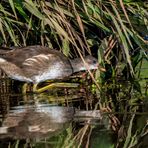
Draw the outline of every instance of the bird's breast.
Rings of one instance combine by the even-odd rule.
[[[36,82],[34,83],[38,83],[46,80],[63,79],[62,78],[70,76],[72,74],[72,70],[70,66],[67,66],[62,63],[62,62],[58,62],[54,64],[49,66],[47,70],[47,68],[42,70],[43,71],[41,71],[36,75],[34,75],[32,79]]]

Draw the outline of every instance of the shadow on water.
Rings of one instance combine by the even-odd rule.
[[[0,110],[1,116],[0,121],[1,125],[0,130],[0,140],[1,142],[0,147],[57,147],[61,148],[70,147],[79,147],[106,148],[115,147],[120,147],[121,143],[126,148],[128,142],[128,147],[132,143],[130,148],[135,148],[140,147],[144,148],[147,147],[147,129],[148,124],[146,122],[148,121],[147,114],[148,116],[146,102],[144,106],[140,104],[144,112],[117,112],[110,110],[109,106],[107,107],[100,107],[100,103],[95,95],[87,92],[85,87],[81,88],[67,89],[56,89],[50,90],[44,93],[36,94],[29,93],[23,96],[21,93],[16,93],[16,90],[10,89],[12,85],[14,85],[13,81],[6,80],[1,82],[0,87],[5,89],[1,89],[0,98]],[[135,134],[132,138],[134,142],[129,141],[131,137],[132,130],[135,130]]]

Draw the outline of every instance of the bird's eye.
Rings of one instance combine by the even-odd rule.
[[[93,64],[96,64],[98,62],[95,60],[93,60]]]

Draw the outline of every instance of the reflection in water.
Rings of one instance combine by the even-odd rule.
[[[82,136],[83,134],[83,130],[82,126],[87,125],[85,126],[92,125],[96,125],[100,128],[104,128],[104,126],[100,126],[100,120],[102,119],[100,111],[98,110],[95,111],[77,110],[72,107],[67,107],[57,106],[60,105],[71,106],[75,105],[77,108],[77,102],[83,101],[83,97],[79,96],[81,94],[75,93],[72,95],[68,93],[67,96],[58,96],[52,95],[51,96],[46,94],[45,95],[41,94],[30,94],[23,96],[20,94],[9,94],[3,93],[5,94],[0,94],[0,99],[4,100],[0,103],[0,109],[2,109],[2,105],[5,109],[1,110],[1,117],[0,138],[1,142],[0,146],[7,147],[8,143],[13,145],[13,142],[19,140],[19,144],[26,143],[32,144],[45,143],[49,145],[57,145],[62,136],[63,137],[63,144],[71,144],[64,141],[70,140],[74,142],[78,137],[79,140],[81,134],[77,133],[78,128],[82,128]],[[55,104],[51,106],[49,103]],[[52,96],[52,101],[50,100]],[[74,99],[72,103],[73,97]],[[83,107],[83,102],[82,105]],[[79,135],[77,136],[74,135]]]
[[[2,124],[2,127],[0,127],[0,138],[12,138],[17,139],[36,138],[41,138],[54,135],[58,133],[65,128],[66,128],[66,124],[72,120],[74,114],[74,110],[72,107],[70,108],[67,107],[53,106],[46,104],[39,104],[37,105],[31,106],[33,105],[23,106],[14,107],[9,113],[6,117]]]
[[[69,123],[73,120],[80,123],[84,123],[95,124],[95,122],[98,122],[102,118],[99,110],[93,111],[86,111],[74,110],[74,108],[73,107],[69,107],[55,106],[47,104],[38,104],[34,105],[29,105],[13,107],[6,116],[0,128],[0,138],[4,138],[23,139],[29,138],[31,139],[38,138],[50,137],[58,133],[66,128],[67,123]]]
[[[35,94],[29,95],[29,90],[27,95],[23,96],[20,94],[10,92],[8,88],[9,84],[0,81],[0,88],[4,88],[6,87],[7,89],[0,89],[0,113],[1,117],[0,138],[0,147],[16,146],[16,147],[28,147],[28,145],[22,146],[23,142],[26,144],[33,144],[29,147],[86,147],[112,147],[116,145],[122,147],[124,143],[131,145],[135,145],[134,148],[139,147],[146,148],[147,146],[148,129],[147,106],[147,97],[144,98],[145,101],[142,101],[143,97],[138,93],[131,91],[131,86],[129,82],[121,83],[119,87],[111,88],[107,85],[104,87],[109,87],[109,91],[107,91],[107,95],[102,100],[106,101],[102,104],[90,93],[86,93],[85,88],[81,88],[80,90],[72,89],[56,89],[50,90],[44,93],[36,95]],[[55,105],[70,106],[74,106],[81,110],[74,110],[74,108],[70,108],[55,106]],[[104,114],[101,116],[100,110],[92,111],[89,110],[95,108],[100,109],[100,107],[106,107],[101,109]],[[147,86],[144,92],[147,93]],[[116,92],[118,92],[117,96],[115,97]],[[18,143],[14,144],[19,140],[19,146]],[[54,104],[54,105],[49,105],[49,103]],[[98,102],[100,106],[97,106]],[[122,112],[118,112],[119,109]],[[17,87],[19,85],[14,85]],[[143,102],[144,106],[141,104]],[[120,96],[118,99],[118,95]],[[117,112],[113,112],[117,110]]]

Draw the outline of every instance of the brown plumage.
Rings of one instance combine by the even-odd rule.
[[[37,83],[47,80],[54,79],[61,79],[65,77],[70,76],[72,73],[80,71],[85,70],[87,69],[84,65],[84,64],[80,58],[77,58],[73,60],[70,60],[64,55],[60,52],[56,50],[53,50],[43,46],[30,46],[19,48],[14,49],[9,51],[8,50],[4,52],[0,48],[0,67],[10,78],[15,79],[22,81]],[[97,69],[98,65],[97,59],[91,56],[87,56],[83,58],[88,65],[88,69],[93,69]]]

